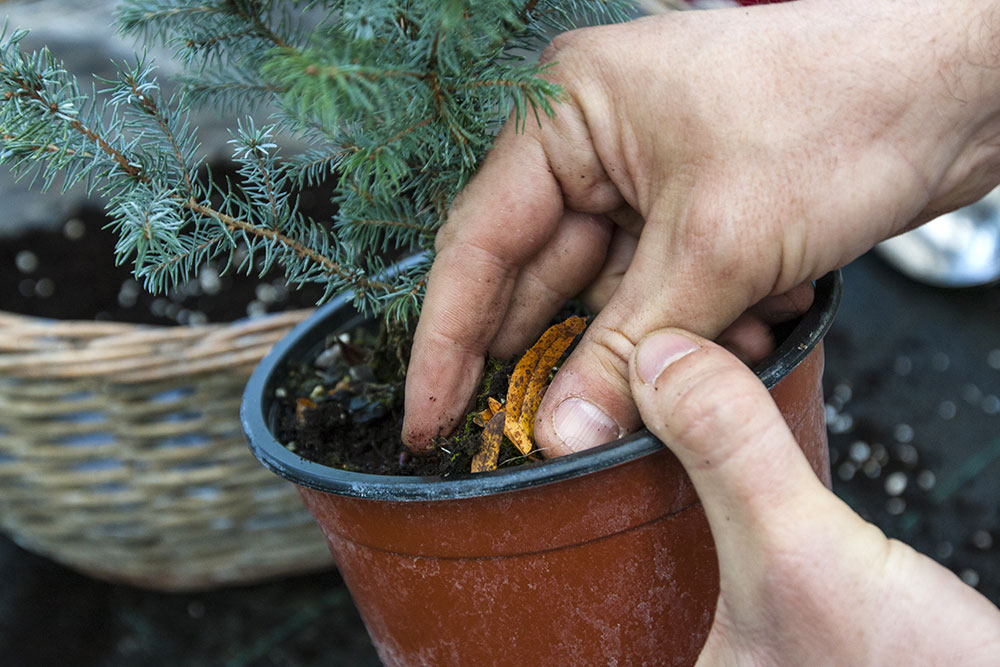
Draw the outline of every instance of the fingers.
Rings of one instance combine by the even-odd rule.
[[[592,282],[604,263],[612,230],[612,222],[603,216],[566,211],[555,233],[543,250],[524,267],[517,277],[510,304],[502,326],[489,351],[498,358],[508,358],[524,351],[536,338],[568,300]]]
[[[607,249],[605,261],[599,273],[580,295],[586,306],[593,312],[599,312],[608,304],[626,272],[634,255],[638,242],[638,234],[633,234],[617,225],[613,232]]]
[[[456,201],[438,240],[438,253],[428,279],[426,295],[417,327],[406,381],[403,441],[414,450],[430,449],[436,436],[448,433],[461,419],[481,374],[484,354],[502,324],[519,271],[547,244],[563,214],[560,188],[551,173],[542,147],[532,135],[504,131],[480,171]]]
[[[630,360],[630,388],[645,426],[671,449],[687,470],[704,505],[723,562],[741,551],[756,534],[766,534],[766,525],[782,507],[792,507],[800,499],[823,489],[762,382],[742,362],[718,345],[678,329],[663,329],[643,337]]]
[[[791,320],[801,315],[811,306],[814,294],[814,289],[811,282],[805,282],[783,294],[770,296],[757,303],[724,330],[715,341],[737,356],[748,365],[754,366],[764,360],[774,349],[775,341],[772,327]]]

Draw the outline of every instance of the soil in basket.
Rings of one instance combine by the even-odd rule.
[[[104,226],[109,222],[101,208],[86,205],[76,211],[59,229],[48,231],[30,231],[14,239],[0,243],[0,309],[25,315],[66,320],[105,320],[141,324],[170,325],[233,321],[239,318],[315,305],[323,290],[313,285],[289,291],[280,275],[259,279],[257,271],[237,272],[235,266],[241,258],[238,254],[232,270],[224,271],[221,263],[205,265],[198,275],[170,293],[158,295],[149,294],[133,279],[130,265],[114,266],[116,235]]]

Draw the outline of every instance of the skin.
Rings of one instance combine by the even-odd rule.
[[[669,328],[645,336],[630,361],[632,393],[647,427],[671,447],[690,475],[703,502],[717,548],[720,571],[720,596],[713,625],[698,665],[995,665],[1000,654],[1000,611],[951,572],[901,542],[887,539],[877,528],[865,522],[819,482],[764,387],[744,364],[719,346],[687,332]],[[739,397],[723,405],[716,396]]]
[[[627,361],[641,335],[664,326],[680,326],[712,339],[750,307],[849,262],[877,242],[983,195],[997,182],[998,102],[988,91],[1000,90],[996,0],[910,3],[887,0],[802,0],[789,4],[674,14],[564,34],[545,53],[567,95],[554,116],[517,133],[508,123],[479,172],[455,204],[439,238],[408,375],[404,441],[419,451],[460,420],[479,378],[487,350],[504,357],[526,349],[565,298],[588,290],[608,302],[548,391],[535,424],[540,443],[551,455],[599,444],[596,440],[567,442],[554,432],[554,411],[569,396],[586,399],[614,422],[614,436],[637,429],[640,421],[628,388]]]
[[[783,5],[680,13],[569,33],[556,39],[544,56],[568,95],[554,116],[517,133],[509,123],[442,228],[408,372],[403,440],[419,452],[460,421],[475,390],[487,351],[500,356],[517,354],[532,342],[566,298],[580,293],[602,309],[547,391],[534,425],[537,442],[550,456],[585,449],[646,425],[675,451],[696,483],[719,547],[722,592],[713,631],[702,658],[703,664],[983,664],[999,655],[1000,613],[947,571],[864,523],[814,479],[766,392],[741,363],[707,339],[718,338],[749,360],[767,348],[765,325],[803,309],[811,297],[803,284],[849,262],[878,242],[984,196],[1000,179],[1000,0],[801,0]],[[639,371],[644,346],[665,334],[696,342],[698,350],[680,358],[654,380]]]

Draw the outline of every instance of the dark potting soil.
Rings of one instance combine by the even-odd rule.
[[[476,410],[454,434],[438,439],[436,448],[427,454],[415,455],[402,443],[403,399],[402,382],[379,382],[373,370],[369,351],[375,347],[375,337],[371,332],[359,331],[350,336],[330,336],[323,352],[311,364],[302,364],[290,370],[285,384],[275,392],[278,404],[276,437],[291,451],[309,460],[340,469],[382,475],[447,476],[469,473],[472,459],[480,448],[482,427],[474,424],[473,415],[486,408],[488,397],[503,400],[515,362],[490,361],[476,404]],[[528,460],[506,439],[500,450],[498,468],[518,465]]]
[[[505,361],[489,359],[473,410],[450,436],[438,438],[435,449],[425,454],[415,455],[402,443],[403,398],[401,382],[379,382],[373,371],[368,351],[376,346],[376,337],[372,332],[358,331],[349,335],[331,336],[321,352],[312,363],[303,363],[293,368],[277,393],[276,438],[291,451],[308,460],[335,468],[380,475],[447,476],[470,473],[473,458],[482,446],[483,424],[475,418],[487,408],[489,397],[504,402],[516,359]],[[498,456],[497,468],[513,467],[539,460],[538,453],[524,455],[504,436]],[[560,322],[572,315],[588,315],[582,305],[573,302],[555,317],[553,322]],[[774,341],[783,341],[795,327],[797,320],[778,325],[772,329]],[[571,354],[576,344],[575,340],[561,358]]]
[[[141,324],[168,325],[226,322],[249,316],[314,305],[323,291],[316,285],[290,291],[281,276],[260,279],[254,271],[249,275],[231,270],[223,272],[218,264],[206,264],[195,278],[167,294],[153,295],[145,291],[133,277],[129,265],[116,266],[114,262],[115,233],[105,227],[109,220],[98,206],[83,206],[57,230],[29,231],[12,240],[0,243],[0,309],[25,315],[66,320],[105,320]]]

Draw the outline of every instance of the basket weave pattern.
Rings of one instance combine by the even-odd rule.
[[[22,546],[93,576],[163,590],[192,590],[320,569],[332,563],[322,535],[302,505],[294,486],[263,469],[246,448],[237,414],[243,387],[254,366],[278,339],[311,311],[302,310],[222,325],[159,327],[110,322],[54,321],[0,312],[0,528]]]

